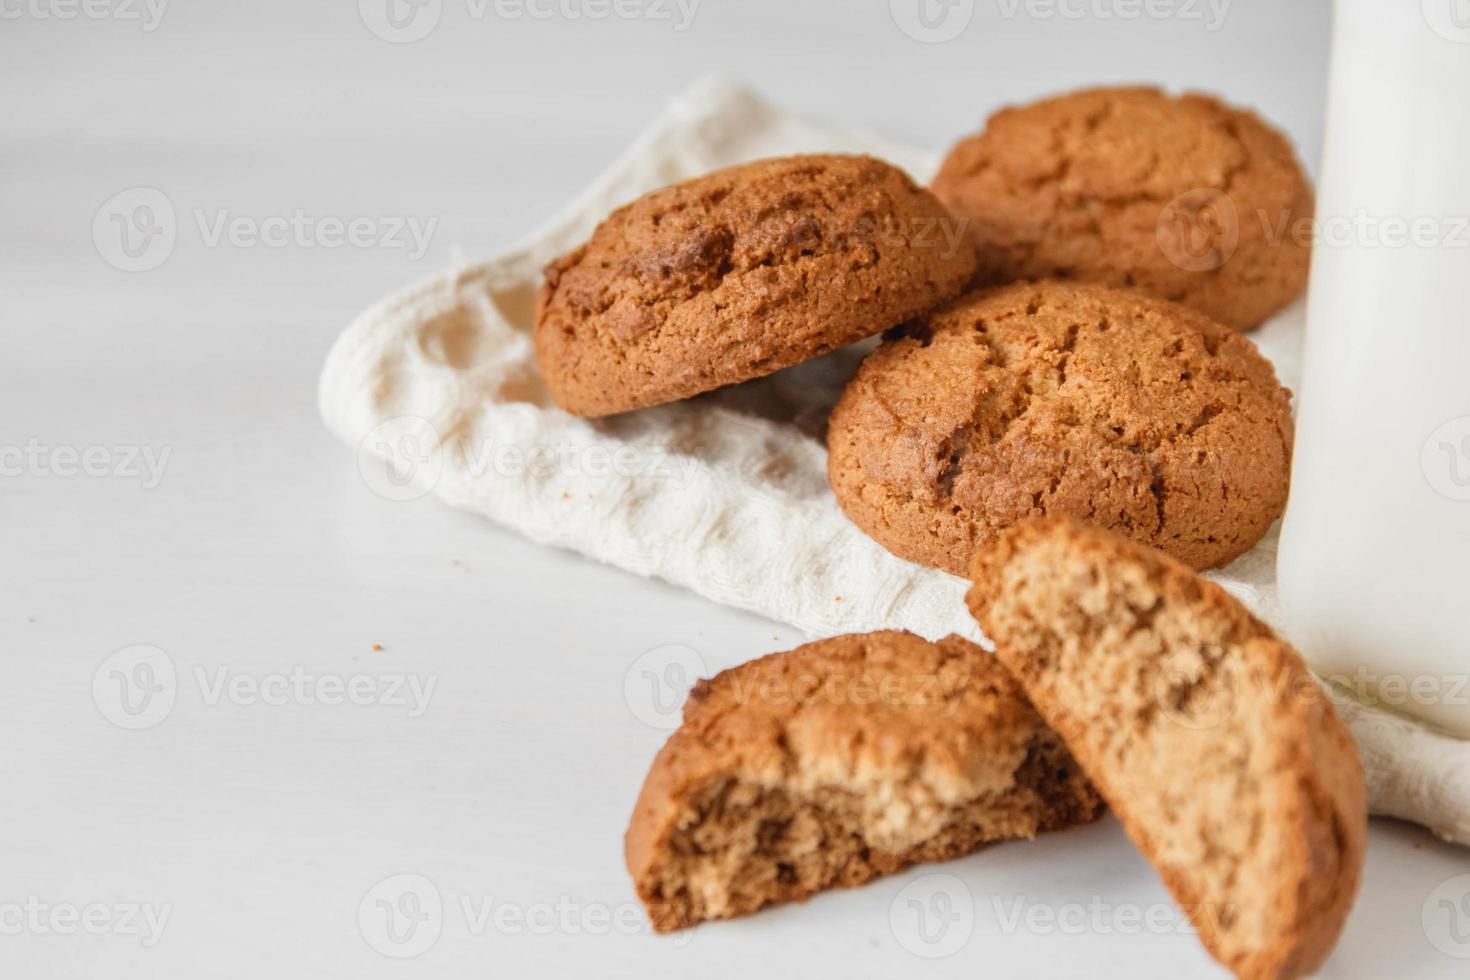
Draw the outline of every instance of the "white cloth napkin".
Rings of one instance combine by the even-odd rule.
[[[329,355],[320,385],[320,409],[330,429],[357,450],[364,477],[378,492],[406,499],[432,490],[451,505],[479,513],[542,543],[564,547],[631,571],[676,583],[717,602],[762,614],[817,635],[901,627],[934,639],[952,632],[980,636],[962,601],[965,581],[897,559],[851,524],[839,510],[825,477],[825,448],[814,435],[869,342],[753,382],[680,403],[599,421],[575,418],[555,409],[538,374],[529,334],[542,265],[582,241],[609,211],[648,190],[747,160],[799,152],[865,152],[886,158],[926,181],[938,166],[936,154],[799,120],[734,83],[708,78],[679,97],[622,158],[553,221],[517,247],[487,261],[448,270],[379,302],[347,328]],[[1367,767],[1371,810],[1424,824],[1446,838],[1470,845],[1470,746],[1407,718],[1339,697]],[[1214,578],[1268,621],[1275,621],[1275,534]],[[1303,317],[1291,309],[1252,335],[1289,386],[1296,383]]]

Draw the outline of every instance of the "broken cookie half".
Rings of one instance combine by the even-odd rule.
[[[1217,586],[1160,552],[1102,530],[1054,518],[1013,527],[975,553],[968,605],[1041,715],[1058,732],[1195,925],[1210,953],[1240,978],[1284,978],[1308,975],[1327,957],[1338,938],[1360,882],[1366,835],[1365,777],[1352,737],[1296,651]]]
[[[1101,801],[1056,734],[1047,727],[994,656],[956,635],[934,643],[901,631],[835,637],[752,661],[696,685],[685,707],[683,723],[656,757],[638,800],[625,839],[625,855],[637,892],[658,932],[686,928],[702,921],[735,917],[836,887],[851,887],[915,863],[955,858],[989,842],[1020,838],[1093,820],[1102,812]]]

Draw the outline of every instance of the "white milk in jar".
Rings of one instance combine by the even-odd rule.
[[[1470,737],[1470,347],[1470,0],[1339,0],[1334,34],[1325,154],[1320,183],[1308,304],[1308,326],[1291,493],[1279,556],[1279,585],[1289,634],[1319,673],[1344,680],[1382,703]]]

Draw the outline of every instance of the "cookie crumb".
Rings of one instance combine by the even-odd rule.
[[[382,652],[383,648],[382,644],[374,643],[371,648],[373,652]]]

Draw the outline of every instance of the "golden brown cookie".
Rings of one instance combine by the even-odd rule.
[[[1154,88],[1103,88],[1081,91],[996,113],[983,131],[956,144],[931,186],[958,217],[968,219],[967,229],[978,251],[980,284],[1001,284],[1023,278],[1069,278],[1139,288],[1198,309],[1237,329],[1251,329],[1301,293],[1307,278],[1311,235],[1302,231],[1313,214],[1312,190],[1285,137],[1252,113],[1196,93],[1173,98]]]
[[[1101,812],[1096,794],[993,656],[955,635],[934,644],[902,631],[836,637],[758,659],[697,684],[685,706],[683,723],[658,754],[643,786],[624,841],[628,869],[656,930],[666,931],[751,913],[769,905],[802,900],[826,888],[855,886],[913,863],[954,858],[988,842],[1019,838],[1092,820]]]
[[[1041,515],[1070,515],[1126,534],[1200,569],[1223,565],[1255,545],[1282,511],[1287,494],[1292,433],[1288,394],[1250,340],[1196,312],[1141,293],[1078,283],[1042,282],[971,294],[894,334],[866,358],[832,413],[829,428],[829,479],[840,504],[853,522],[898,556],[963,575],[974,548],[1010,525]]]
[[[1296,652],[1219,588],[1168,557],[1116,535],[1068,521],[1050,519],[1015,527],[976,553],[968,605],[1045,720],[1057,730],[1194,924],[1210,953],[1240,978],[1286,978],[1308,975],[1331,954],[1359,886],[1367,831],[1364,775],[1352,736]]]
[[[538,304],[534,343],[541,369],[557,405],[577,415],[600,416],[668,402],[774,372],[882,331],[958,295],[974,271],[974,257],[964,244],[962,229],[932,195],[895,167],[867,156],[813,155],[759,161],[656,191],[613,213],[596,228],[589,242],[548,266]]]

